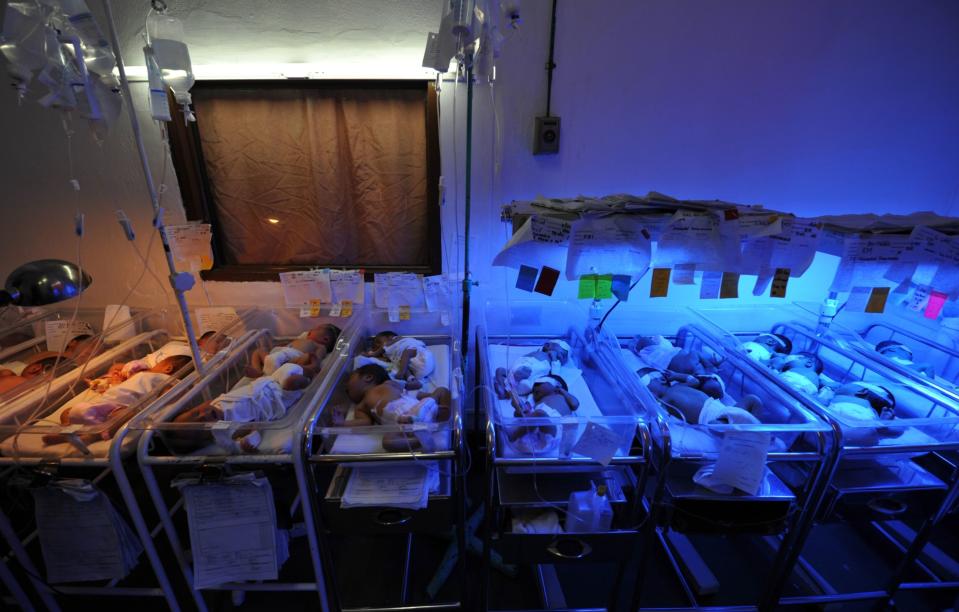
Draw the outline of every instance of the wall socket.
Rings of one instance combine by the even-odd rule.
[[[560,140],[560,131],[561,121],[559,117],[551,116],[541,116],[535,118],[533,148],[533,154],[537,155],[542,154],[554,154],[559,152]]]

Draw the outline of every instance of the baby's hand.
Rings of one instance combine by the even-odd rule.
[[[423,386],[422,382],[417,379],[411,376],[406,383],[406,389],[412,391],[417,390],[422,388]]]

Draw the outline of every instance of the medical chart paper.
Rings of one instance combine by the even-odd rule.
[[[167,226],[164,229],[175,260],[189,269],[207,270],[212,268],[213,258],[211,243],[212,234],[210,224],[194,223],[188,223],[183,225]]]
[[[200,336],[210,331],[219,332],[228,328],[240,320],[236,310],[232,307],[205,307],[196,309],[196,317]],[[233,333],[240,334],[245,331],[241,322],[239,328]]]
[[[51,583],[121,579],[132,569],[140,552],[139,543],[105,495],[95,490],[91,490],[86,501],[82,501],[53,485],[32,490],[39,539],[46,568],[46,580]]]
[[[589,421],[582,435],[572,448],[573,453],[589,457],[604,466],[608,465],[623,442],[623,435],[608,428]]]
[[[107,305],[105,308],[102,329],[105,332],[111,329],[116,330],[109,334],[104,338],[104,342],[109,345],[115,344],[133,338],[137,332],[134,325],[130,324],[131,318],[131,312],[129,306],[125,305]]]
[[[365,299],[365,291],[363,274],[357,270],[330,270],[330,280],[334,303],[341,303],[345,301],[349,301],[353,304],[363,304]]]
[[[574,280],[588,274],[598,273],[602,274],[614,272],[634,276],[644,273],[649,265],[651,250],[650,234],[637,219],[622,215],[598,218],[589,217],[573,222],[571,230],[565,272],[567,280]]]
[[[61,320],[49,321],[45,322],[45,333],[47,350],[57,352],[62,351],[70,340],[79,335],[93,334],[94,332],[91,326],[85,322],[77,320],[71,322],[70,318]]]
[[[332,303],[332,294],[329,270],[312,270],[281,273],[279,275],[284,295],[286,307],[297,308],[310,306],[311,302],[316,301],[323,303]]]
[[[219,483],[190,485],[183,488],[186,505],[194,567],[194,587],[200,589],[243,580],[276,580],[278,572],[275,511],[271,487],[266,477],[226,484]]]
[[[345,508],[374,506],[410,509],[422,509],[428,505],[429,485],[427,478],[428,472],[427,467],[420,465],[390,465],[388,466],[360,466],[352,468],[341,502],[341,507]]]
[[[770,434],[763,432],[729,431],[724,433],[717,462],[714,467],[710,480],[731,486],[751,495],[756,495],[760,492],[766,469],[766,462],[770,440]]]

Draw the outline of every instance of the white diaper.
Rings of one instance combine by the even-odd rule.
[[[296,359],[303,357],[305,353],[289,346],[277,346],[272,349],[264,359],[263,373],[270,376],[282,366]]]
[[[223,394],[212,401],[212,405],[218,411],[220,420],[240,423],[273,421],[283,417],[287,411],[303,394],[302,390],[283,390],[282,385],[289,376],[303,374],[302,367],[296,364],[287,363],[279,368],[273,375],[258,378],[249,383]]]
[[[670,362],[682,349],[667,343],[649,346],[641,349],[638,356],[645,363],[651,367],[661,370],[668,369]]]
[[[0,367],[11,370],[15,375],[20,376],[27,365],[25,362],[19,361],[11,361],[3,364]]]
[[[418,400],[412,395],[405,394],[392,401],[384,407],[379,417],[382,424],[396,424],[401,417],[411,417],[414,423],[429,422],[435,422],[439,407],[433,396]]]
[[[876,421],[880,420],[877,414],[873,408],[869,406],[864,406],[854,402],[847,402],[839,401],[826,406],[829,412],[838,417],[854,421]]]
[[[780,378],[786,383],[796,389],[815,397],[819,392],[819,387],[805,376],[793,371],[780,372]]]
[[[395,367],[398,366],[404,352],[408,349],[414,349],[416,352],[415,356],[409,361],[410,374],[418,379],[423,379],[431,375],[435,369],[435,358],[424,343],[418,339],[410,337],[404,337],[399,339],[391,345],[384,348],[385,354]]]
[[[524,355],[515,361],[510,370],[510,381],[516,381],[515,372],[525,367],[529,368],[531,373],[527,381],[535,380],[551,373],[551,364],[544,360],[537,359],[529,355]]]
[[[752,359],[761,363],[766,363],[771,359],[772,355],[771,351],[765,346],[755,342],[749,341],[741,345],[742,350]]]
[[[710,424],[760,424],[761,422],[753,415],[747,411],[734,406],[728,406],[720,401],[713,398],[707,398],[704,402],[699,417],[699,424],[705,425]]]
[[[526,454],[539,455],[550,454],[558,449],[561,428],[555,427],[556,433],[550,434],[543,430],[549,426],[537,426],[510,443],[516,451]],[[554,409],[544,404],[539,404],[534,408],[545,412],[547,417],[532,417],[535,418],[561,418],[561,414]]]

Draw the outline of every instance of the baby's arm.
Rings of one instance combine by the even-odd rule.
[[[564,389],[560,387],[556,387],[557,392],[563,397],[567,405],[571,411],[576,411],[580,404],[577,398]]]
[[[266,350],[262,348],[258,348],[251,354],[251,362],[245,373],[249,378],[257,378],[263,375],[264,361],[267,354]]]
[[[354,415],[352,419],[343,419],[339,426],[345,427],[368,426],[373,424],[373,419],[371,409],[367,402],[366,398],[358,404],[357,404],[354,410]]]

